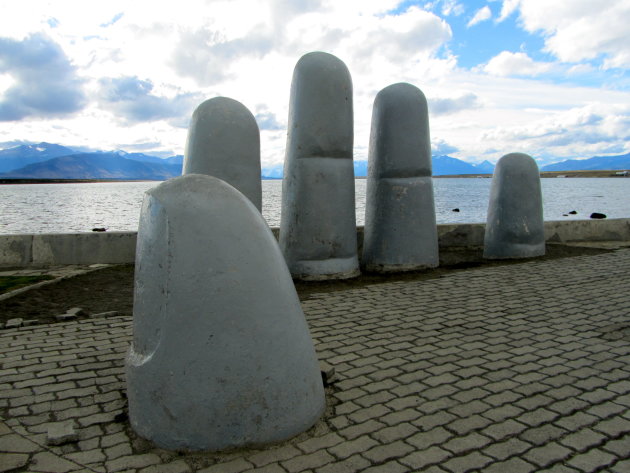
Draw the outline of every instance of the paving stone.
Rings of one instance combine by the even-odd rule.
[[[626,460],[624,460],[619,462],[614,465],[610,468],[611,473],[627,473],[630,469],[630,459]]]
[[[429,465],[440,464],[453,455],[451,453],[437,446],[434,446],[427,449],[414,452],[398,460],[399,462],[412,468],[415,470],[419,470]]]
[[[478,469],[482,469],[487,465],[492,462],[492,459],[478,452],[473,452],[466,455],[453,458],[445,462],[442,466],[449,471],[456,473],[464,473],[464,472]]]
[[[86,451],[76,452],[65,455],[65,458],[77,463],[83,465],[100,462],[104,462],[106,459],[106,457],[102,450],[98,449],[95,449]]]
[[[161,463],[160,457],[152,453],[144,453],[146,454],[134,455],[130,455],[111,460],[105,463],[108,473],[117,472],[125,470],[142,468]]]
[[[252,468],[252,464],[248,462],[241,458],[239,458],[228,462],[216,464],[198,471],[198,473],[239,473]]]
[[[246,470],[244,471],[247,473],[254,473],[252,472],[261,473],[286,473],[286,470],[283,468],[277,463],[273,463],[263,467]]]
[[[402,457],[415,449],[413,447],[401,441],[396,441],[396,442],[384,445],[380,445],[372,448],[364,452],[362,455],[372,462],[381,463],[391,459]]]
[[[583,452],[603,443],[607,438],[606,436],[598,432],[596,432],[591,429],[581,429],[578,431],[570,434],[560,440],[560,443],[579,452]]]
[[[547,424],[541,426],[529,429],[520,434],[520,438],[525,441],[537,446],[543,445],[551,441],[558,439],[568,432],[564,429],[560,428],[551,424]]]
[[[602,448],[607,451],[614,454],[619,458],[630,457],[630,435],[628,435],[616,440],[612,440],[606,443]]]
[[[478,450],[492,442],[490,438],[486,437],[475,432],[462,437],[456,437],[441,445],[441,447],[452,452],[457,455],[459,455],[472,450]]]
[[[571,454],[571,450],[564,447],[555,442],[552,442],[544,446],[533,448],[524,454],[523,457],[528,461],[540,467],[547,467],[554,463],[559,462],[567,458]]]
[[[0,471],[2,473],[11,471],[16,470],[27,465],[29,461],[29,455],[22,453],[0,453]]]
[[[279,447],[266,449],[258,453],[248,456],[248,460],[253,463],[257,467],[261,467],[274,462],[280,462],[301,455],[301,451],[292,445],[286,445]]]
[[[376,466],[373,466],[364,470],[363,469],[363,473],[402,473],[408,471],[405,467],[396,461],[391,461],[384,464]]]
[[[442,427],[438,427],[426,432],[420,432],[407,438],[406,442],[414,446],[419,450],[424,450],[433,445],[441,444],[453,436],[454,435]]]
[[[318,450],[323,449],[334,446],[345,441],[345,440],[336,433],[330,433],[323,436],[317,437],[312,438],[299,443],[296,446],[301,450],[306,453],[311,453]]]
[[[611,419],[605,420],[596,424],[592,426],[593,429],[603,433],[611,437],[616,437],[622,434],[630,433],[630,420],[625,419],[621,417],[616,417]]]
[[[612,464],[615,460],[615,456],[609,453],[599,449],[594,449],[584,453],[573,457],[567,461],[567,465],[574,467],[581,471],[594,471]]]
[[[19,435],[12,433],[0,436],[0,452],[23,453],[31,453],[39,450],[42,448],[40,446],[25,438]]]
[[[407,439],[418,432],[418,428],[410,423],[402,423],[397,425],[379,430],[370,435],[381,443],[391,443],[397,440]]]
[[[493,458],[501,461],[506,459],[511,456],[520,454],[531,448],[531,445],[517,438],[513,438],[499,443],[495,443],[483,449],[482,453]]]
[[[316,473],[356,473],[361,472],[371,465],[371,463],[360,455],[356,454],[343,460],[328,464],[320,468],[316,469]],[[285,470],[281,469],[277,473],[284,473]]]
[[[289,473],[298,472],[308,469],[315,469],[335,461],[335,458],[326,451],[322,450],[311,454],[298,456],[288,460],[281,462],[281,464]]]
[[[29,467],[33,471],[39,471],[49,473],[65,473],[81,469],[82,466],[70,461],[64,459],[50,452],[41,452],[33,455]]]
[[[339,431],[339,435],[349,440],[356,438],[362,435],[371,433],[387,426],[383,423],[372,420],[356,425],[353,425]]]
[[[494,463],[485,467],[483,470],[484,473],[529,473],[537,471],[536,467],[530,464],[519,458],[513,458],[506,461]]]
[[[460,435],[464,435],[474,430],[478,430],[483,428],[492,423],[491,421],[479,415],[475,415],[462,419],[457,420],[448,424],[448,428],[454,431]]]
[[[132,455],[133,453],[130,443],[121,443],[114,446],[110,447],[104,449],[104,453],[108,460],[113,460],[122,457]]]

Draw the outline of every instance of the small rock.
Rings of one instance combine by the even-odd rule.
[[[98,318],[115,317],[120,315],[118,311],[109,311],[105,312],[93,314],[92,314],[88,317],[93,318]]]
[[[592,219],[605,219],[606,217],[606,215],[601,213],[595,212],[590,215],[591,220]]]
[[[78,316],[83,315],[85,315],[85,311],[81,308],[75,307],[74,308],[68,309],[66,313],[72,315]]]
[[[15,318],[7,320],[5,327],[6,329],[15,328],[22,326],[23,322],[23,318]]]
[[[39,320],[35,319],[29,319],[27,320],[23,320],[22,325],[23,327],[35,325],[39,323]]]
[[[65,313],[64,314],[60,314],[55,316],[55,319],[61,321],[73,320],[77,318],[77,315],[73,314]]]
[[[451,210],[454,212],[460,212],[460,209],[459,208],[455,208]]]
[[[576,215],[577,213],[577,211],[573,210],[569,212],[568,213],[572,215]]]
[[[325,387],[330,385],[336,381],[337,377],[336,372],[334,367],[325,362],[320,362],[320,369],[323,383]]]
[[[47,445],[62,445],[67,443],[76,442],[79,438],[74,426],[74,421],[69,421],[53,423],[49,424],[47,434]]]

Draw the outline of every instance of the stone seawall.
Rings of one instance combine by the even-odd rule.
[[[131,263],[135,261],[136,239],[137,232],[95,232],[89,233],[55,234],[18,234],[0,235],[0,267],[46,266],[72,264],[123,263]],[[548,221],[544,224],[546,241],[550,243],[568,243],[606,241],[630,241],[630,219],[607,219],[603,220],[584,220]],[[481,223],[472,224],[442,224],[437,226],[438,230],[439,245],[441,249],[481,247],[483,243],[485,224]],[[360,255],[363,239],[363,227],[357,227],[358,244]],[[274,235],[278,238],[278,228],[272,228]]]

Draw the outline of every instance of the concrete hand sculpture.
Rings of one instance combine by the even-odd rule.
[[[312,341],[293,283],[275,239],[259,212],[243,194],[221,180],[205,175],[189,174],[165,182],[147,192],[143,203],[138,236],[133,317],[133,339],[127,360],[127,390],[131,425],[138,434],[161,447],[172,449],[213,450],[281,441],[306,430],[317,421],[325,406],[323,385]]]
[[[260,149],[260,133],[255,118],[247,108],[238,101],[225,97],[215,97],[200,104],[195,110],[189,127],[183,163],[183,175],[193,173],[210,175],[223,180],[244,194],[261,211],[262,199]]]
[[[298,62],[294,71],[291,90],[287,145],[284,171],[280,233],[280,245],[293,278],[309,280],[350,278],[359,275],[356,230],[353,155],[353,119],[352,84],[349,72],[344,63],[334,56],[320,51],[304,55]]]
[[[512,153],[504,156],[497,162],[492,181],[484,240],[484,257],[490,259],[526,258],[545,255],[545,242],[542,198],[539,169],[534,159],[524,153]]]
[[[398,83],[389,86],[379,92],[374,102],[370,140],[365,222],[362,264],[365,270],[379,272],[402,271],[436,267],[439,263],[439,253],[433,190],[429,124],[426,96],[416,87],[406,83]]]

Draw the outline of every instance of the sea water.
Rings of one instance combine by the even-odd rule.
[[[31,233],[57,233],[88,232],[95,228],[105,228],[109,231],[136,231],[144,192],[160,182],[109,182],[105,183],[26,184],[0,185],[0,234]],[[545,178],[541,179],[545,220],[588,219],[592,212],[604,213],[609,218],[630,218],[630,178]],[[437,223],[472,223],[485,222],[491,182],[490,178],[433,178]],[[270,226],[280,226],[282,180],[263,180],[263,215]],[[355,179],[357,225],[364,225],[366,179]],[[569,211],[577,211],[573,216]]]

